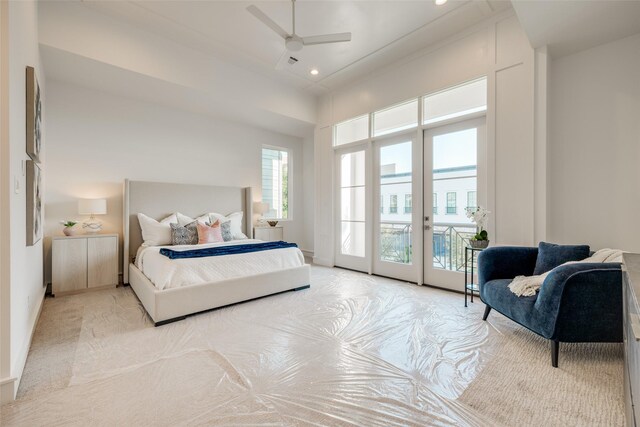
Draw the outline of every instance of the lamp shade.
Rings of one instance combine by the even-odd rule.
[[[254,205],[254,212],[258,214],[263,214],[269,211],[269,205],[268,203],[260,202],[255,202]]]
[[[106,199],[78,199],[78,214],[82,215],[86,215],[107,214],[107,203]]]

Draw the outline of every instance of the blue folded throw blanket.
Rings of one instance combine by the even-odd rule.
[[[290,243],[282,241],[275,241],[271,242],[268,242],[252,244],[245,244],[206,248],[180,251],[164,248],[160,249],[160,254],[164,255],[171,259],[175,259],[194,258],[216,256],[239,254],[278,249],[298,247],[296,243]]]

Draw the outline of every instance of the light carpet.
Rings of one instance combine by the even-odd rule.
[[[555,426],[623,425],[622,394],[622,357],[620,345],[574,345],[561,347],[559,369],[550,368],[548,343],[494,312],[486,323],[481,320],[483,305],[477,302],[465,310],[461,295],[338,269],[313,267],[311,289],[291,292],[193,316],[155,329],[130,288],[126,287],[46,300],[24,373],[17,401],[2,407],[1,425],[360,425],[364,426],[421,425],[448,426],[540,425]]]

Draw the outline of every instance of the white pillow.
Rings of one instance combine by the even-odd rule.
[[[225,222],[230,221],[231,223],[230,231],[234,240],[247,239],[247,237],[242,231],[242,227],[243,211],[231,213],[227,216],[217,213],[212,212],[205,214],[195,219],[201,222],[208,222],[212,223],[218,220],[222,223]]]
[[[175,213],[163,219],[159,222],[142,213],[138,213],[138,217],[144,243],[148,246],[153,246],[170,245],[172,244],[170,223],[176,223],[182,226],[194,221],[193,219],[180,213]]]
[[[178,212],[178,213],[174,214],[177,220],[171,221],[172,222],[176,223],[177,221],[177,224],[183,227],[188,224],[194,221],[194,219]]]
[[[215,222],[215,218],[213,222],[212,220],[212,216],[217,219],[217,216],[220,214],[210,213],[206,213],[196,218],[196,221],[203,223],[203,224]]]

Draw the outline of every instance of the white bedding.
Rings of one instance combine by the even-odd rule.
[[[178,251],[243,244],[250,244],[263,243],[259,240],[245,239],[227,242],[196,245],[157,246],[141,246],[136,257],[135,264],[152,283],[160,290],[205,283],[210,283],[239,277],[243,277],[297,267],[304,265],[304,257],[301,251],[294,247],[241,254],[196,258],[176,259],[172,260],[159,253],[161,248],[167,248]]]

